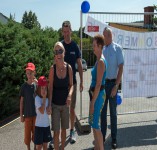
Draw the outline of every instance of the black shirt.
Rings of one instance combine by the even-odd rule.
[[[20,98],[22,95],[24,102],[24,117],[31,117],[36,116],[35,107],[35,88],[34,84],[29,85],[26,81],[21,87],[20,94]]]
[[[67,67],[67,69],[65,78],[62,79],[58,78],[57,74],[56,73],[56,65],[54,65],[54,75],[53,88],[53,92],[52,103],[54,103],[56,105],[65,105],[66,103],[67,98],[69,93],[69,76],[68,67],[68,63],[66,69]]]
[[[71,65],[73,72],[73,84],[77,83],[76,82],[76,70],[75,65],[77,61],[78,58],[81,58],[81,53],[77,44],[73,41],[70,42],[72,43],[66,44],[63,40],[62,42],[65,49],[65,56],[64,58],[65,62],[66,62]]]

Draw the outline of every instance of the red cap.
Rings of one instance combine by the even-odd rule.
[[[25,70],[28,70],[35,71],[35,65],[32,63],[30,61],[27,65]]]
[[[48,84],[47,80],[45,76],[41,76],[38,80],[38,86],[47,86]]]

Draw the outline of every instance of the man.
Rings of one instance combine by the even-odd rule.
[[[105,43],[104,49],[103,50],[103,54],[107,62],[107,70],[105,87],[106,93],[106,97],[105,104],[102,111],[101,116],[101,130],[103,135],[104,141],[105,143],[105,139],[107,128],[107,107],[109,101],[110,114],[111,132],[112,143],[112,148],[115,149],[117,148],[117,109],[116,96],[119,84],[120,84],[122,75],[123,69],[124,60],[122,52],[122,48],[117,44],[112,41],[112,33],[111,29],[107,28],[105,28],[103,32]]]
[[[70,134],[70,141],[71,143],[75,143],[76,142],[76,138],[74,130],[74,126],[76,117],[75,113],[76,97],[77,86],[76,77],[76,70],[75,65],[77,62],[78,68],[78,69],[80,80],[80,90],[82,93],[83,87],[83,73],[81,57],[81,53],[77,45],[73,40],[72,42],[71,36],[72,32],[71,25],[69,21],[64,21],[62,24],[62,34],[64,38],[64,40],[62,42],[65,49],[65,55],[64,60],[71,65],[73,72],[73,92],[71,101],[70,112],[70,123],[71,127]]]

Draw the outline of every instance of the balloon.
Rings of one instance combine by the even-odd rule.
[[[120,95],[118,93],[116,98],[117,102],[117,105],[120,105],[122,103],[122,99]]]
[[[90,7],[90,5],[88,1],[83,1],[81,5],[81,9],[83,13],[87,13],[89,11]]]

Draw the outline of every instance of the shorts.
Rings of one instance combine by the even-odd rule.
[[[61,129],[68,129],[69,127],[69,107],[66,105],[58,105],[52,104],[52,118],[51,116],[52,120],[51,118],[52,126],[52,130],[55,131],[59,131],[60,129],[60,123],[61,125]]]
[[[89,124],[90,124],[92,128],[97,129],[101,129],[101,124],[100,126],[101,120],[101,112],[103,108],[106,97],[106,95],[105,90],[101,91],[100,91],[98,96],[95,102],[94,107],[94,113],[90,115],[89,116]]]
[[[38,145],[42,145],[41,144],[50,142],[52,139],[50,128],[50,126],[46,127],[39,127],[35,126],[35,131],[34,140],[34,144]]]
[[[29,145],[31,141],[31,138],[34,143],[34,136],[35,124],[36,116],[33,117],[27,117],[25,118],[24,127],[25,125],[24,134],[24,143],[27,145]]]
[[[77,83],[73,85],[73,91],[71,101],[71,106],[70,104],[71,108],[75,109],[76,104],[76,100],[77,88]]]

